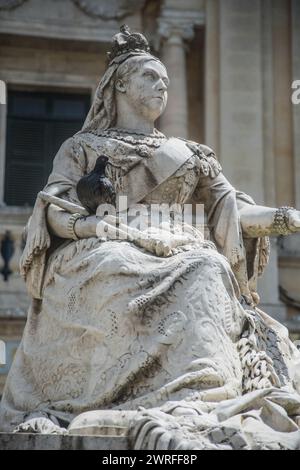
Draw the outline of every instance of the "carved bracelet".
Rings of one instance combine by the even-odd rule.
[[[74,228],[77,220],[80,219],[84,218],[81,214],[77,213],[75,213],[70,216],[68,221],[67,228],[68,233],[73,240],[79,240],[79,238],[76,233]]]
[[[275,232],[276,232],[281,235],[287,235],[292,233],[292,231],[289,226],[289,220],[288,213],[290,210],[294,210],[294,208],[292,207],[284,206],[277,209],[274,216],[274,220],[272,226]]]

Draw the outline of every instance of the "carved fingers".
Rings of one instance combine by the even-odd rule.
[[[293,210],[288,211],[289,225],[290,230],[294,232],[299,231],[300,231],[300,211],[299,211],[295,209]]]

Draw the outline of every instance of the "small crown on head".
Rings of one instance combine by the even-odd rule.
[[[149,52],[150,48],[147,40],[143,34],[139,33],[132,33],[129,27],[125,24],[120,27],[120,33],[118,33],[113,37],[112,46],[111,52],[108,52],[107,55],[110,63],[114,58],[123,54],[136,51],[137,52]]]

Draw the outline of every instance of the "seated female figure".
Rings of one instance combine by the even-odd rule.
[[[169,79],[164,65],[150,53],[144,37],[124,28],[114,39],[109,65],[99,84],[92,106],[82,130],[64,143],[55,158],[52,172],[44,191],[50,198],[38,197],[28,228],[27,241],[21,262],[21,270],[33,299],[22,341],[7,380],[1,407],[1,425],[3,430],[11,430],[25,421],[43,417],[65,427],[79,414],[92,410],[115,410],[160,409],[152,419],[176,419],[179,427],[192,429],[187,417],[208,413],[216,419],[217,404],[227,400],[223,415],[228,418],[250,409],[259,410],[267,403],[274,416],[281,406],[285,430],[297,431],[300,412],[299,384],[295,369],[298,353],[289,340],[284,328],[257,308],[256,278],[264,270],[268,255],[268,236],[296,232],[300,227],[300,214],[295,209],[258,207],[250,197],[235,190],[225,178],[213,151],[205,146],[178,138],[168,138],[154,128],[154,123],[165,109]],[[126,196],[129,208],[139,203],[148,209],[154,204],[204,204],[210,231],[207,241],[195,229],[182,236],[155,231],[146,232],[148,243],[137,234],[125,239],[119,236],[114,217],[102,217],[72,210],[80,205],[76,191],[77,181],[92,171],[100,154],[108,157],[106,175],[114,186],[117,197]],[[198,440],[198,446],[217,445],[211,436],[204,444],[196,429],[192,441]],[[272,428],[272,420],[266,421],[257,415],[257,421],[276,434],[279,424]],[[51,197],[56,197],[56,203],[49,204]],[[262,403],[267,394],[270,401]],[[38,419],[34,424],[41,430]]]

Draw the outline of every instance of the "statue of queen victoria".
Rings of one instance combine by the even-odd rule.
[[[107,69],[98,86],[91,108],[81,131],[63,143],[54,160],[53,169],[45,188],[38,196],[26,233],[26,244],[21,261],[21,271],[32,299],[23,338],[8,376],[1,405],[1,430],[16,431],[68,433],[75,429],[120,427],[129,436],[132,447],[138,449],[300,449],[300,355],[290,340],[286,329],[258,308],[259,298],[256,292],[256,281],[268,262],[269,235],[289,234],[300,230],[300,212],[289,207],[271,208],[256,205],[251,197],[234,189],[224,176],[213,150],[198,143],[164,135],[154,128],[154,123],[165,109],[169,79],[162,61],[150,54],[146,38],[124,26],[114,38]],[[209,230],[208,239],[193,227],[181,233],[156,226],[145,230],[129,229],[127,238],[118,236],[131,223],[118,220],[118,206],[115,214],[87,214],[75,189],[80,179],[93,171],[97,160],[102,154],[108,158],[104,173],[113,186],[117,197],[126,196],[129,210],[138,203],[149,209],[153,204],[204,204]]]

